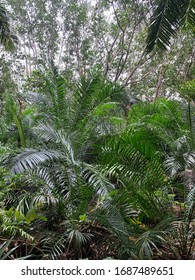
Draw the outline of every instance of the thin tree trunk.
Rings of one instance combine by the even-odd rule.
[[[158,77],[156,90],[155,95],[155,99],[159,97],[161,94],[162,84],[164,76],[166,70],[163,64],[162,64],[160,68]]]

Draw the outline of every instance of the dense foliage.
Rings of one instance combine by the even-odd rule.
[[[186,1],[186,6],[180,1],[160,1],[105,1],[101,0],[91,1],[84,0],[72,1],[23,1],[4,1],[4,6],[0,5],[0,33],[2,47],[0,61],[0,219],[0,259],[103,259],[107,258],[120,259],[193,259],[195,252],[195,78],[193,37],[194,33],[194,24],[193,1]],[[165,50],[168,45],[171,50],[159,53],[154,50]],[[177,39],[171,37],[177,34]]]

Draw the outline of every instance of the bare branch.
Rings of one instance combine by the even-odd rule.
[[[109,51],[107,48],[107,57],[106,61],[105,74],[104,75],[106,76],[109,70],[109,66],[110,58],[111,53],[117,40],[119,35],[119,32],[118,32],[114,39],[112,44],[111,45]]]
[[[130,80],[131,79],[138,68],[151,58],[152,58],[153,55],[151,55],[147,57],[144,58],[146,59],[143,59],[145,55],[145,51],[144,49],[139,60],[133,69],[130,73],[126,80],[124,84],[126,86],[132,82],[129,82]]]

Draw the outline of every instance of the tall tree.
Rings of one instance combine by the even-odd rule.
[[[13,34],[12,33],[10,28],[8,16],[7,17],[7,12],[4,6],[0,3],[0,40],[1,44],[5,47],[6,50],[11,50],[13,49],[15,44],[17,41],[17,37]]]

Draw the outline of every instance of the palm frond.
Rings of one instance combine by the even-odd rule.
[[[50,115],[54,120],[58,127],[62,127],[67,122],[68,112],[68,107],[67,88],[67,84],[65,79],[58,71],[57,67],[52,63],[50,72],[46,74],[42,73],[40,73],[40,77],[43,81],[45,84],[47,97],[49,97],[50,107]]]
[[[9,157],[4,160],[3,164],[10,169],[11,172],[16,173],[21,173],[27,170],[32,169],[40,164],[44,163],[48,163],[48,164],[57,160],[62,160],[63,158],[63,154],[58,151],[39,150],[33,149],[24,149],[23,151],[19,153],[14,156],[13,155]]]
[[[171,40],[177,33],[179,28],[183,25],[186,20],[194,27],[195,20],[194,7],[194,1],[188,0],[182,1],[184,0],[159,0],[157,8],[155,10],[151,20],[146,41],[146,52],[148,53],[152,51],[155,47],[163,51],[167,49],[170,44]]]
[[[43,259],[50,259],[54,260],[59,259],[63,252],[65,248],[65,244],[66,240],[62,237],[56,240],[56,238],[51,238],[47,237],[42,240],[41,243],[43,243],[42,248],[43,255]]]
[[[67,234],[68,241],[69,243],[76,242],[76,244],[80,246],[81,245],[85,244],[86,243],[92,238],[92,234],[83,232],[81,230],[77,229],[73,229],[69,228],[67,231],[68,236]]]
[[[95,190],[98,195],[103,196],[107,195],[112,189],[113,191],[114,185],[106,178],[105,173],[98,169],[98,167],[93,166],[89,164],[83,163],[83,167],[82,174],[83,177],[86,181],[89,187],[91,187]]]
[[[157,152],[159,143],[156,143],[156,139],[158,139],[158,136],[154,134],[149,130],[142,126],[138,129],[137,127],[136,129],[132,128],[122,134],[121,138],[111,141],[104,147],[102,151],[105,161],[106,165],[106,169],[110,177],[122,176],[125,180],[132,180],[140,185],[140,181],[141,182],[146,185],[146,178],[151,185],[152,178],[155,178],[157,184],[164,181],[165,177],[162,164],[160,162],[160,157]]]
[[[119,208],[113,203],[112,199],[105,199],[103,202],[96,206],[96,208],[90,213],[90,217],[96,221],[100,223],[110,230],[114,236],[117,236],[123,246],[130,246],[129,233],[128,227],[122,214],[121,215],[120,206]]]
[[[74,115],[72,119],[72,125],[79,127],[84,130],[86,124],[91,123],[91,117],[101,117],[106,116],[108,111],[116,111],[116,107],[119,107],[119,102],[121,102],[126,96],[125,92],[123,88],[110,83],[103,80],[99,75],[90,79],[82,79],[80,84],[77,87],[77,89],[73,97],[73,103]],[[75,108],[77,113],[75,115]]]
[[[186,202],[186,206],[187,210],[185,214],[186,217],[188,222],[190,222],[188,223],[192,222],[193,217],[195,210],[195,186],[193,186],[189,192],[187,196]]]
[[[73,148],[73,146],[70,139],[72,135],[67,135],[67,133],[63,130],[58,130],[54,129],[52,125],[40,123],[34,130],[36,134],[41,139],[47,143],[47,146],[50,142],[53,144],[58,144],[60,148],[66,156],[66,159],[71,163],[76,165],[77,163],[76,164]]]
[[[0,41],[3,46],[4,46],[6,50],[13,50],[15,46],[15,45],[18,41],[18,37],[13,34],[12,33],[10,29],[9,19],[8,18],[6,9],[0,3]]]
[[[190,2],[186,10],[185,18],[183,19],[185,19],[187,23],[193,31],[194,33],[195,29],[195,4],[193,0],[188,1]]]
[[[160,241],[163,242],[161,241],[165,242],[165,239],[161,236],[165,233],[161,232],[155,231],[155,229],[146,231],[138,238],[135,243],[137,247],[138,251],[139,259],[152,259],[154,251],[154,250],[158,252],[159,250],[156,244],[157,243]]]
[[[14,251],[16,251],[16,249],[21,245],[13,246],[10,250],[9,247],[13,241],[13,236],[12,238],[6,241],[2,244],[0,246],[0,260],[11,260],[9,259],[16,260],[23,260],[28,259],[33,255],[29,255],[17,258],[14,255]]]
[[[17,247],[14,247],[6,252],[7,249],[12,241],[12,239],[11,239],[7,241],[6,241],[2,244],[0,246],[0,260],[4,260],[8,258]]]

